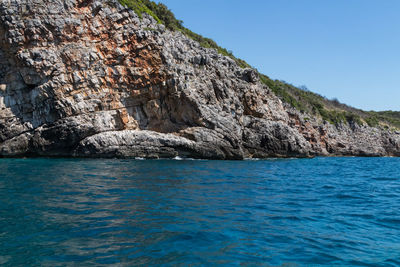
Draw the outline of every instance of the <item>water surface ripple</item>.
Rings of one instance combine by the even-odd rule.
[[[308,266],[312,265],[369,266],[400,266],[400,158],[316,158],[312,159],[287,159],[254,161],[94,160],[59,159],[0,159],[0,266],[101,266],[105,265],[126,266],[146,265],[187,266],[243,265],[248,266]]]

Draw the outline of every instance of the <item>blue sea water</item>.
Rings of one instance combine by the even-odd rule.
[[[152,160],[7,159],[0,159],[0,266],[159,266],[213,266],[217,265],[272,266],[400,266],[400,158],[316,158],[312,159],[283,159],[252,161]]]

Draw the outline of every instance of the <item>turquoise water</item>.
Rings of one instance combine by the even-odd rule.
[[[210,266],[220,265],[273,266],[347,265],[352,266],[400,266],[400,158],[317,158],[255,161],[99,160],[49,159],[0,159],[0,266],[100,266],[110,264],[117,266],[153,265]]]

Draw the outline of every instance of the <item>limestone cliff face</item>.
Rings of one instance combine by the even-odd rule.
[[[91,157],[188,157],[226,159],[240,159],[249,157],[333,155],[400,155],[400,134],[366,126],[350,125],[334,126],[298,112],[284,104],[265,86],[260,83],[257,72],[251,69],[242,69],[230,58],[219,55],[215,50],[202,48],[199,44],[178,32],[171,32],[145,14],[142,20],[132,11],[124,8],[115,0],[106,1],[84,0],[0,0],[0,156],[68,156]]]

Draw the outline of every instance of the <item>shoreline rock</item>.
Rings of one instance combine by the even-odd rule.
[[[303,114],[285,104],[266,86],[260,83],[258,73],[252,69],[241,69],[232,59],[218,54],[216,50],[204,48],[179,32],[171,32],[144,13],[142,20],[131,10],[126,9],[117,1],[49,0],[28,0],[24,1],[11,0],[0,3],[0,139],[0,157],[42,156],[89,157],[141,157],[145,158],[182,157],[217,159],[233,159],[279,157],[304,157],[337,155],[370,156],[400,156],[400,133],[364,126],[343,124],[335,126],[324,122],[307,114]]]

